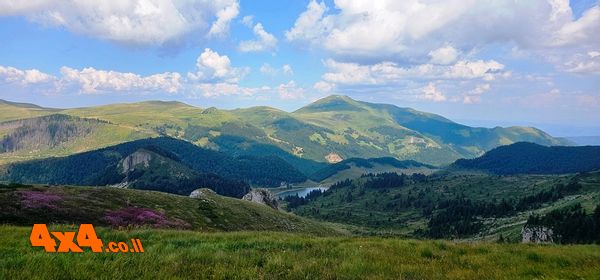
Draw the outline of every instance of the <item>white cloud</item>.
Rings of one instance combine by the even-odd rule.
[[[36,84],[42,84],[51,82],[55,80],[53,76],[42,72],[36,69],[22,70],[12,67],[8,67],[0,66],[0,81],[4,81],[6,83],[15,83],[20,85],[25,86]]]
[[[181,75],[179,73],[169,72],[142,77],[138,74],[99,70],[90,67],[79,70],[66,67],[60,69],[62,76],[59,83],[63,85],[70,86],[75,85],[79,88],[81,93],[88,94],[107,92],[134,92],[138,93],[151,92],[164,92],[173,94],[178,92],[182,87]]]
[[[283,74],[288,75],[293,75],[294,73],[293,69],[292,68],[289,64],[286,64],[282,66],[282,68]]]
[[[332,59],[325,60],[325,65],[328,70],[322,77],[323,81],[339,84],[351,84],[373,85],[388,84],[409,79],[431,80],[450,79],[474,79],[493,80],[499,77],[505,76],[507,72],[503,70],[505,65],[493,60],[486,61],[482,60],[471,61],[461,60],[451,65],[445,65],[423,64],[410,67],[404,67],[392,62],[384,62],[371,65],[361,65],[356,63],[338,62]]]
[[[432,51],[428,54],[431,58],[430,62],[434,64],[441,64],[446,65],[452,63],[457,59],[458,55],[458,51],[454,48],[451,46],[446,46]]]
[[[573,73],[584,74],[600,74],[600,52],[596,51],[591,51],[586,54],[576,54],[565,60],[562,70]]]
[[[472,90],[463,96],[463,103],[468,104],[473,104],[481,102],[481,95],[486,92],[490,90],[491,86],[490,84],[486,83],[487,84],[482,84],[478,85]]]
[[[218,11],[216,15],[217,19],[212,25],[210,29],[208,34],[214,36],[218,36],[222,35],[228,31],[230,21],[234,19],[239,13],[239,4],[237,0],[233,0],[229,1],[208,1],[208,3],[217,3],[222,5],[218,5],[220,9]]]
[[[241,23],[250,28],[254,25],[254,16],[250,15],[249,15],[242,17]]]
[[[66,94],[70,93],[83,94],[100,94],[121,92],[128,93],[142,93],[157,92],[173,94],[178,92],[184,87],[182,78],[179,73],[171,72],[156,74],[148,76],[141,76],[137,74],[113,71],[98,70],[90,67],[79,70],[68,67],[61,67],[60,72],[62,76],[59,77],[44,73],[36,69],[26,70],[21,70],[16,68],[0,66],[0,81],[4,80],[7,83],[25,89],[42,92],[46,94]]]
[[[265,30],[261,23],[258,23],[254,26],[253,31],[257,38],[256,40],[242,41],[239,45],[239,50],[243,52],[253,52],[269,50],[275,49],[277,45],[277,39],[271,34],[265,31]]]
[[[227,96],[237,96],[248,97],[253,96],[261,92],[271,90],[268,87],[256,88],[243,87],[233,83],[199,83],[191,85],[192,89],[190,93],[190,97],[196,98],[200,96],[212,98],[216,97]]]
[[[286,84],[281,84],[277,87],[277,91],[281,99],[288,100],[292,100],[297,99],[304,98],[304,90],[303,88],[298,86],[295,81],[291,80]]]
[[[108,40],[127,45],[144,46],[161,46],[181,40],[184,36],[202,34],[208,36],[216,36],[228,32],[230,21],[239,14],[239,4],[237,0],[206,1],[201,2],[166,0],[109,0],[99,1],[55,0],[45,0],[23,1],[8,0],[0,2],[0,16],[24,16],[32,21],[46,25],[63,27],[71,32]]]
[[[279,69],[273,67],[268,63],[263,63],[259,69],[261,73],[266,74],[264,75],[275,76],[280,74],[280,73],[284,75],[293,75],[293,71],[292,67],[288,64],[285,64]]]
[[[422,94],[420,98],[431,101],[438,102],[446,101],[447,99],[445,95],[437,89],[433,83],[430,83],[422,89]]]
[[[321,81],[319,81],[313,85],[313,88],[321,92],[327,93],[332,92],[332,90],[336,87],[332,84],[327,82]]]
[[[306,9],[297,19],[293,27],[286,32],[287,40],[327,50],[339,60],[371,63],[385,61],[419,64],[429,61],[436,64],[448,64],[455,60],[458,49],[467,54],[475,49],[499,43],[515,45],[522,49],[537,50],[564,47],[577,44],[598,46],[600,38],[596,33],[600,28],[600,7],[597,5],[585,12],[581,18],[574,20],[568,0],[540,0],[518,1],[494,0],[486,1],[464,0],[434,0],[430,1],[412,0],[399,1],[393,0],[365,1],[334,0],[335,9],[329,9],[324,2],[313,1],[308,4]],[[448,41],[452,43],[451,50],[447,45]]]
[[[273,76],[277,74],[277,69],[273,68],[270,64],[266,63],[263,63],[259,69],[261,73],[268,75]]]
[[[225,55],[221,56],[216,52],[208,48],[207,47],[197,59],[197,73],[188,73],[188,78],[192,80],[207,81],[223,81],[231,83],[236,83],[246,75],[248,74],[249,70],[248,68],[240,68],[232,67],[229,57]]]
[[[598,30],[600,30],[600,6],[594,6],[586,11],[580,18],[575,21],[570,21],[563,25],[554,35],[553,45],[573,45],[577,44],[582,45],[591,45],[597,47],[600,43],[600,36],[598,36]]]
[[[307,10],[300,15],[292,28],[285,33],[286,39],[290,41],[306,41],[313,42],[322,36],[325,30],[323,30],[326,20],[322,18],[327,8],[323,2],[319,3],[313,0],[307,5]]]

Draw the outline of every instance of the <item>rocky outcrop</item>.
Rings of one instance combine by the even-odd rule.
[[[149,167],[149,163],[152,157],[151,153],[147,151],[142,149],[135,152],[126,157],[122,160],[122,173],[127,173],[133,171],[136,167],[137,166],[141,164],[143,167],[147,168]]]
[[[335,153],[330,153],[324,157],[329,163],[337,163],[342,161],[344,159],[341,156]]]
[[[542,226],[524,226],[521,231],[522,237],[522,243],[553,243],[553,234],[554,236],[553,229]]]
[[[266,205],[274,209],[278,209],[278,203],[277,199],[270,191],[263,189],[254,189],[242,197],[242,200],[245,200]]]
[[[206,188],[199,188],[201,189],[197,189],[191,192],[189,196],[191,198],[199,198],[204,199],[212,195],[216,195],[216,194],[213,190]]]

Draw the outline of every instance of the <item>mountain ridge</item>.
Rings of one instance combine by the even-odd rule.
[[[148,101],[39,112],[34,108],[28,114],[14,113],[4,118],[0,112],[0,124],[17,115],[36,117],[47,114],[58,113],[86,119],[96,119],[136,133],[136,137],[167,136],[186,140],[200,147],[245,155],[261,156],[265,149],[250,148],[259,144],[273,147],[266,150],[276,151],[279,156],[286,153],[292,156],[283,156],[288,162],[296,160],[292,157],[326,163],[354,157],[368,158],[392,157],[402,160],[412,160],[435,165],[449,164],[460,158],[472,158],[498,146],[523,141],[528,141],[546,145],[567,145],[567,141],[555,138],[536,128],[526,127],[491,128],[471,127],[454,122],[442,116],[413,109],[389,104],[373,103],[355,100],[347,96],[335,95],[323,98],[294,111],[289,112],[266,106],[226,110],[211,107],[205,109],[176,101]],[[109,143],[132,141],[121,136],[115,136]],[[104,143],[94,143],[88,150],[106,147]],[[317,170],[316,166],[305,170],[306,175]],[[226,140],[227,136],[237,138],[236,143]],[[24,109],[20,107],[12,107],[15,112]],[[234,144],[226,147],[221,143]],[[29,158],[37,156],[35,151]]]

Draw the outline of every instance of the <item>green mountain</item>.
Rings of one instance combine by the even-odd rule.
[[[430,174],[440,169],[433,166],[410,160],[401,161],[390,157],[384,157],[382,158],[373,158],[369,159],[353,158],[347,159],[337,163],[328,166],[314,173],[310,177],[313,181],[332,184],[343,180],[357,178],[365,174],[374,173],[372,174],[391,172],[406,174],[412,174],[417,173],[426,174]]]
[[[308,179],[305,175],[279,157],[271,156],[243,156],[233,157],[224,153],[198,147],[186,141],[165,137],[138,140],[70,156],[35,160],[9,164],[0,169],[0,181],[26,183],[49,184],[85,185],[96,186],[113,185],[144,189],[156,190],[187,195],[193,190],[202,187],[211,188],[220,194],[237,197],[241,197],[248,192],[248,183],[263,186],[278,186],[283,182],[298,183]]]
[[[273,209],[267,206],[252,202],[221,196],[205,189],[201,190],[202,196],[198,198],[156,192],[103,187],[73,187],[59,186],[51,187],[15,185],[11,186],[0,185],[0,221],[4,224],[30,225],[36,223],[71,224],[92,223],[96,226],[169,228],[186,229],[205,231],[276,231],[321,234],[340,234],[335,229],[327,225]]]
[[[16,134],[19,127],[26,127],[37,120],[26,121],[20,120],[21,125],[10,125],[6,122],[54,114],[59,114],[74,117],[68,122],[87,122],[94,120],[101,122],[103,131],[85,141],[76,142],[85,135],[66,140],[60,137],[54,142],[39,147],[18,143],[26,138],[15,138],[13,146],[25,147],[19,151],[4,151],[3,162],[12,162],[30,159],[64,155],[91,150],[146,137],[168,136],[186,140],[200,147],[216,150],[236,156],[256,156],[275,155],[296,167],[307,176],[323,168],[326,163],[333,163],[350,158],[394,157],[400,160],[413,160],[435,165],[448,164],[460,158],[472,158],[498,146],[523,141],[527,141],[545,145],[560,145],[569,144],[563,140],[554,138],[540,130],[526,127],[492,128],[477,128],[464,126],[437,115],[386,104],[379,104],[357,101],[345,96],[329,96],[293,112],[287,112],[268,107],[254,107],[245,109],[225,110],[214,108],[202,109],[178,102],[153,101],[60,110],[6,102],[0,103],[3,109],[0,119],[0,136],[5,137]]]
[[[296,196],[286,197],[283,206],[299,215],[325,221],[354,225],[360,234],[403,235],[417,237],[496,241],[501,237],[512,242],[521,242],[521,231],[532,215],[543,217],[572,206],[580,210],[581,217],[600,211],[600,171],[578,174],[552,175],[505,175],[501,176],[480,172],[454,171],[437,172],[427,176],[420,174],[407,175],[392,173],[371,174],[338,182],[325,191],[315,190],[303,198]],[[566,230],[569,235],[578,233]],[[555,236],[556,240],[567,236]],[[554,217],[560,220],[566,220],[561,217]]]
[[[587,146],[565,147],[561,146],[553,147],[542,146],[534,143],[521,142],[510,145],[499,147],[487,152],[483,156],[472,159],[459,159],[453,165],[453,167],[468,169],[473,169],[487,171],[497,174],[560,174],[580,172],[588,172],[600,169],[600,146]]]

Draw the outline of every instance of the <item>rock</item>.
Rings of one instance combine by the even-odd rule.
[[[337,163],[342,161],[344,159],[341,156],[335,153],[330,153],[324,157],[329,163]]]
[[[553,243],[553,229],[542,226],[534,226],[532,227],[524,226],[521,231],[522,237],[522,243]]]
[[[141,149],[125,157],[122,161],[122,173],[127,173],[132,171],[135,170],[136,166],[141,165],[146,168],[149,167],[149,163],[152,157],[152,156],[148,151]]]
[[[200,188],[191,192],[189,196],[191,198],[197,198],[204,199],[208,198],[208,196],[212,195],[216,195],[216,194],[213,190],[206,188]]]
[[[250,192],[243,196],[242,200],[245,200],[266,205],[274,209],[278,209],[278,203],[277,199],[270,191],[263,189],[255,189],[250,191]]]

